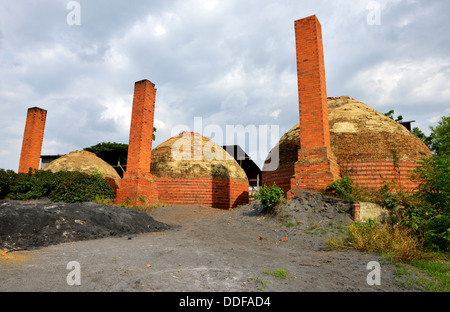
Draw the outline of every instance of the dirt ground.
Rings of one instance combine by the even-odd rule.
[[[134,292],[351,292],[402,292],[411,290],[399,285],[399,280],[395,273],[395,265],[388,263],[375,254],[368,254],[351,249],[344,251],[327,251],[326,239],[331,235],[338,235],[350,220],[349,203],[329,198],[323,198],[307,193],[304,198],[294,199],[279,207],[280,211],[276,217],[264,213],[258,201],[232,210],[223,210],[193,206],[169,206],[156,208],[147,213],[155,220],[171,226],[152,231],[118,235],[56,244],[38,248],[0,253],[0,292],[7,292],[105,292],[115,291]],[[366,266],[372,261],[380,263],[380,285],[369,285],[366,278],[373,269]],[[80,264],[80,285],[69,285],[67,278],[74,268],[67,264],[74,261]],[[268,272],[286,271],[286,278],[278,278]]]

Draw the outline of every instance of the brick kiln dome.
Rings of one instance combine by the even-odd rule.
[[[151,172],[157,179],[159,201],[169,204],[197,204],[220,208],[229,208],[248,203],[249,182],[245,172],[234,159],[224,149],[213,142],[197,133],[189,132],[183,132],[177,136],[173,137],[162,143],[152,151]]]
[[[120,179],[120,177],[114,168],[93,153],[88,151],[74,151],[53,161],[46,166],[44,170],[49,171],[55,172],[64,171],[76,171],[90,174],[99,173],[105,176],[110,177],[116,179]]]
[[[73,151],[73,152],[54,160],[47,165],[44,169],[46,171],[56,172],[65,171],[76,171],[90,174],[99,173],[105,177],[113,189],[117,189],[118,182],[120,181],[120,176],[113,167],[103,160],[95,155],[95,154],[88,151]]]
[[[337,159],[341,172],[353,177],[357,181],[364,185],[371,186],[378,186],[389,179],[393,170],[403,176],[405,183],[407,179],[407,171],[413,169],[416,162],[422,158],[431,156],[431,153],[425,144],[403,126],[365,104],[348,97],[340,97],[336,98],[328,98],[329,121],[331,148]],[[263,183],[268,184],[276,183],[285,190],[289,189],[289,180],[294,173],[294,164],[297,160],[300,146],[300,135],[299,122],[282,136],[278,144],[270,153],[266,163],[270,163],[269,158],[279,148],[279,166],[277,170],[263,172]]]
[[[151,168],[151,173],[158,177],[185,178],[212,178],[220,180],[229,180],[249,183],[246,174],[233,157],[226,152],[223,148],[207,138],[202,136],[198,133],[190,132],[184,132],[162,143],[152,151]]]

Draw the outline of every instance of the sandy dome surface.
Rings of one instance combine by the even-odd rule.
[[[431,156],[431,152],[425,144],[402,125],[363,103],[345,96],[334,98],[328,98],[329,118],[331,149],[337,158],[338,162],[365,161],[381,161],[392,160],[394,155],[401,161],[417,161],[422,158]],[[278,147],[280,168],[292,166],[297,160],[300,143],[300,135],[299,122],[280,138],[277,146],[271,151],[272,155]],[[267,158],[266,163],[270,162]]]
[[[171,138],[162,143],[152,151],[151,168],[151,173],[158,177],[185,178],[212,178],[218,180],[228,180],[249,183],[245,172],[239,165],[231,155],[226,152],[223,148],[207,138],[198,133],[190,132],[184,132]]]
[[[53,161],[46,166],[44,170],[53,172],[68,171],[76,171],[90,174],[99,173],[106,177],[109,177],[120,181],[120,176],[113,167],[93,153],[88,151],[74,151]]]

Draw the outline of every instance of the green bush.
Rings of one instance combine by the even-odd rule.
[[[393,209],[398,206],[399,202],[399,198],[398,197],[400,193],[398,192],[395,194],[390,191],[391,189],[391,183],[384,183],[380,188],[378,192],[379,194],[380,199],[378,199],[378,203],[383,207],[387,209]]]
[[[13,182],[10,186],[8,197],[15,200],[26,200],[37,199],[41,197],[48,196],[55,182],[53,182],[53,174],[50,172],[41,171],[37,171],[34,173],[20,173],[15,175]]]
[[[411,180],[418,182],[418,184],[416,196],[420,199],[420,203],[412,207],[407,207],[404,222],[419,233],[425,236],[425,246],[432,248],[448,251],[450,250],[450,156],[434,156],[420,161],[418,166],[411,174]]]
[[[7,198],[14,200],[28,200],[37,199],[43,197],[49,197],[50,200],[57,202],[75,202],[92,201],[99,198],[111,199],[114,198],[114,192],[106,180],[101,175],[97,174],[90,175],[85,173],[75,172],[63,172],[53,173],[49,171],[38,170],[33,173],[21,173],[17,174],[11,170],[6,171],[2,169],[0,171],[0,199]]]
[[[106,180],[100,175],[96,174],[92,175],[76,172],[72,172],[53,189],[49,195],[50,200],[57,202],[66,202],[70,203],[77,202],[87,202],[92,201],[98,198],[114,198],[114,192]]]
[[[16,174],[13,170],[8,170],[0,169],[0,199],[5,197],[10,193],[10,189],[12,185],[13,185],[15,180]]]
[[[357,199],[353,196],[353,190],[354,188],[353,183],[353,179],[349,177],[344,175],[339,179],[333,182],[327,186],[327,191],[331,191],[335,193],[336,196],[342,199],[349,200],[353,201]]]
[[[257,195],[257,199],[259,199],[265,211],[269,212],[273,212],[273,210],[276,204],[285,197],[285,194],[283,190],[274,183],[273,186],[267,186],[265,185],[261,187]]]

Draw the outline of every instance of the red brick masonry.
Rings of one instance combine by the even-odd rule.
[[[354,182],[367,187],[377,189],[381,187],[384,183],[395,181],[395,189],[402,189],[406,191],[412,191],[418,184],[409,179],[409,172],[415,169],[419,165],[415,162],[399,161],[398,167],[394,165],[393,161],[354,161],[356,162],[340,163],[341,168],[345,170],[346,174],[354,180]]]
[[[290,190],[287,194],[288,199],[305,189],[316,190],[339,178],[339,168],[330,146],[330,138],[326,81],[321,26],[316,16],[315,15],[295,21],[296,48],[297,58],[300,134],[301,139],[298,162],[295,163],[294,175],[291,180]]]
[[[134,95],[132,113],[127,161],[127,169],[117,191],[116,196],[115,203],[121,204],[129,200],[134,205],[146,204],[158,201],[158,196],[156,178],[150,174],[151,155],[152,145],[154,114],[156,92],[155,85],[148,80],[143,80],[135,83]]]
[[[249,187],[247,183],[243,182],[228,181],[222,180],[217,180],[209,178],[190,178],[192,179],[178,178],[161,177],[157,178],[158,190],[158,197],[160,202],[173,205],[201,205],[209,207],[220,208],[225,209],[234,208],[240,205],[247,204],[249,196]]]
[[[399,161],[398,167],[394,165],[393,161],[365,161],[343,162],[339,163],[340,168],[345,171],[345,174],[353,179],[356,184],[374,189],[378,189],[385,183],[395,181],[397,189],[402,189],[406,191],[411,191],[418,185],[409,179],[409,172],[415,169],[419,165],[415,162],[409,161]],[[264,172],[262,184],[271,185],[274,183],[286,192],[290,191],[290,181],[295,169],[294,165],[285,167],[272,171]]]
[[[21,153],[18,171],[20,173],[27,173],[30,169],[34,170],[38,170],[40,162],[41,152],[44,134],[47,111],[38,107],[28,108],[26,123],[24,133]]]

